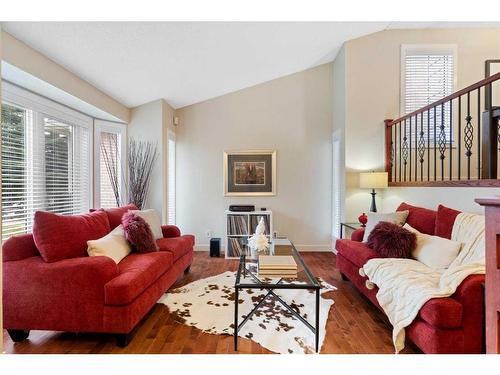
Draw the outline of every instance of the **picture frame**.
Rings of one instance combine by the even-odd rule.
[[[224,196],[272,196],[276,195],[276,150],[239,150],[235,151],[223,151],[224,189]]]

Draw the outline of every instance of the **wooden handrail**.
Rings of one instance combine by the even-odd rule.
[[[486,85],[490,84],[495,81],[500,80],[500,73],[496,73],[496,74],[477,82],[467,87],[449,95],[430,104],[415,111],[405,115],[386,124],[387,127],[390,127],[412,117],[425,112],[435,107],[450,101]]]
[[[385,120],[385,168],[389,176],[389,185],[395,186],[500,186],[499,173],[497,163],[500,138],[499,130],[500,112],[499,107],[492,107],[491,98],[493,84],[500,84],[500,73],[497,73],[395,120]]]

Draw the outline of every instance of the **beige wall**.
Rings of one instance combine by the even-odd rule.
[[[167,218],[167,169],[168,155],[167,128],[173,129],[173,121],[174,111],[166,101],[161,99],[136,107],[131,110],[131,116],[127,131],[129,139],[133,138],[137,140],[151,141],[156,142],[158,149],[158,158],[154,167],[148,195],[145,208],[154,208],[160,212],[162,216],[162,222],[166,224]]]
[[[206,235],[207,230],[212,231],[213,236],[223,238],[225,233],[225,219],[224,212],[231,203],[254,204],[259,208],[264,206],[274,212],[274,227],[281,235],[287,235],[302,249],[331,249],[331,143],[332,121],[332,64],[327,64],[177,110],[180,124],[177,128],[177,222],[182,231],[195,234],[199,248],[207,246],[209,240]],[[277,150],[277,195],[273,197],[224,197],[223,192],[223,150],[272,149]]]
[[[421,30],[388,30],[350,41],[345,44],[346,115],[344,120],[345,128],[345,152],[347,173],[346,216],[347,220],[353,220],[363,211],[368,210],[370,200],[369,191],[357,189],[357,175],[358,171],[377,170],[384,170],[384,118],[399,118],[400,106],[400,56],[401,44],[457,44],[457,90],[484,78],[484,63],[485,59],[500,58],[500,29],[423,29]],[[379,195],[378,208],[391,210],[397,201],[408,200],[416,204],[433,207],[435,202],[442,202],[451,206],[470,211],[478,209],[472,199],[478,196],[498,193],[498,189],[478,189],[460,188],[449,194],[452,189],[444,188],[413,189],[388,189]]]
[[[10,64],[90,104],[106,112],[127,123],[130,116],[130,110],[112,98],[102,92],[90,84],[30,47],[6,32],[2,32],[3,39],[2,54],[2,58]]]
[[[339,195],[337,200],[341,203],[339,208],[334,206],[339,203],[333,202],[332,213],[333,220],[335,220],[337,225],[334,229],[334,236],[339,230],[338,223],[345,219],[345,176],[346,172],[345,163],[345,130],[346,125],[345,121],[346,113],[346,54],[344,45],[340,50],[333,65],[333,79],[332,83],[333,87],[333,136],[334,140],[338,139],[340,142],[340,158],[333,168],[337,168],[338,172],[336,175],[338,176],[337,180],[334,179],[332,189]]]

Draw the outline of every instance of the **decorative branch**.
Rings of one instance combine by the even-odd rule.
[[[140,209],[142,209],[146,200],[149,188],[153,167],[158,156],[157,143],[150,141],[138,141],[131,139],[129,143],[128,154],[128,193],[129,203],[133,203]]]
[[[119,151],[118,144],[118,138],[115,134],[105,133],[101,133],[101,153],[102,153],[107,172],[115,198],[117,206],[118,208],[121,202],[120,195],[120,189],[118,167],[118,155]]]

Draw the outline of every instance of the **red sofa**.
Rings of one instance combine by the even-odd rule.
[[[406,328],[406,336],[425,353],[483,353],[484,296],[483,285],[485,279],[483,275],[471,275],[465,279],[452,296],[445,298],[437,298],[429,300],[421,309],[418,315],[411,325]],[[362,293],[376,306],[382,310],[376,299],[377,288],[367,289],[365,283],[368,278],[360,276],[359,270],[368,260],[379,257],[377,253],[362,242],[364,231],[362,228],[352,233],[351,239],[341,239],[336,242],[337,255],[336,264],[344,279],[349,279],[356,287]],[[440,205],[437,211],[431,210],[402,203],[397,210],[409,210],[407,223],[421,232],[450,239],[454,220],[460,212]]]
[[[30,234],[14,236],[8,239],[3,246],[3,323],[13,341],[21,341],[28,337],[30,330],[47,330],[77,332],[97,332],[117,334],[119,346],[127,346],[134,328],[164,293],[183,273],[188,271],[193,259],[194,235],[182,235],[177,227],[168,225],[162,227],[164,238],[157,240],[160,251],[142,254],[132,253],[117,264],[110,258],[103,256],[81,256],[46,262],[35,244],[34,236]],[[120,224],[121,217],[131,206],[105,210],[108,232]]]

